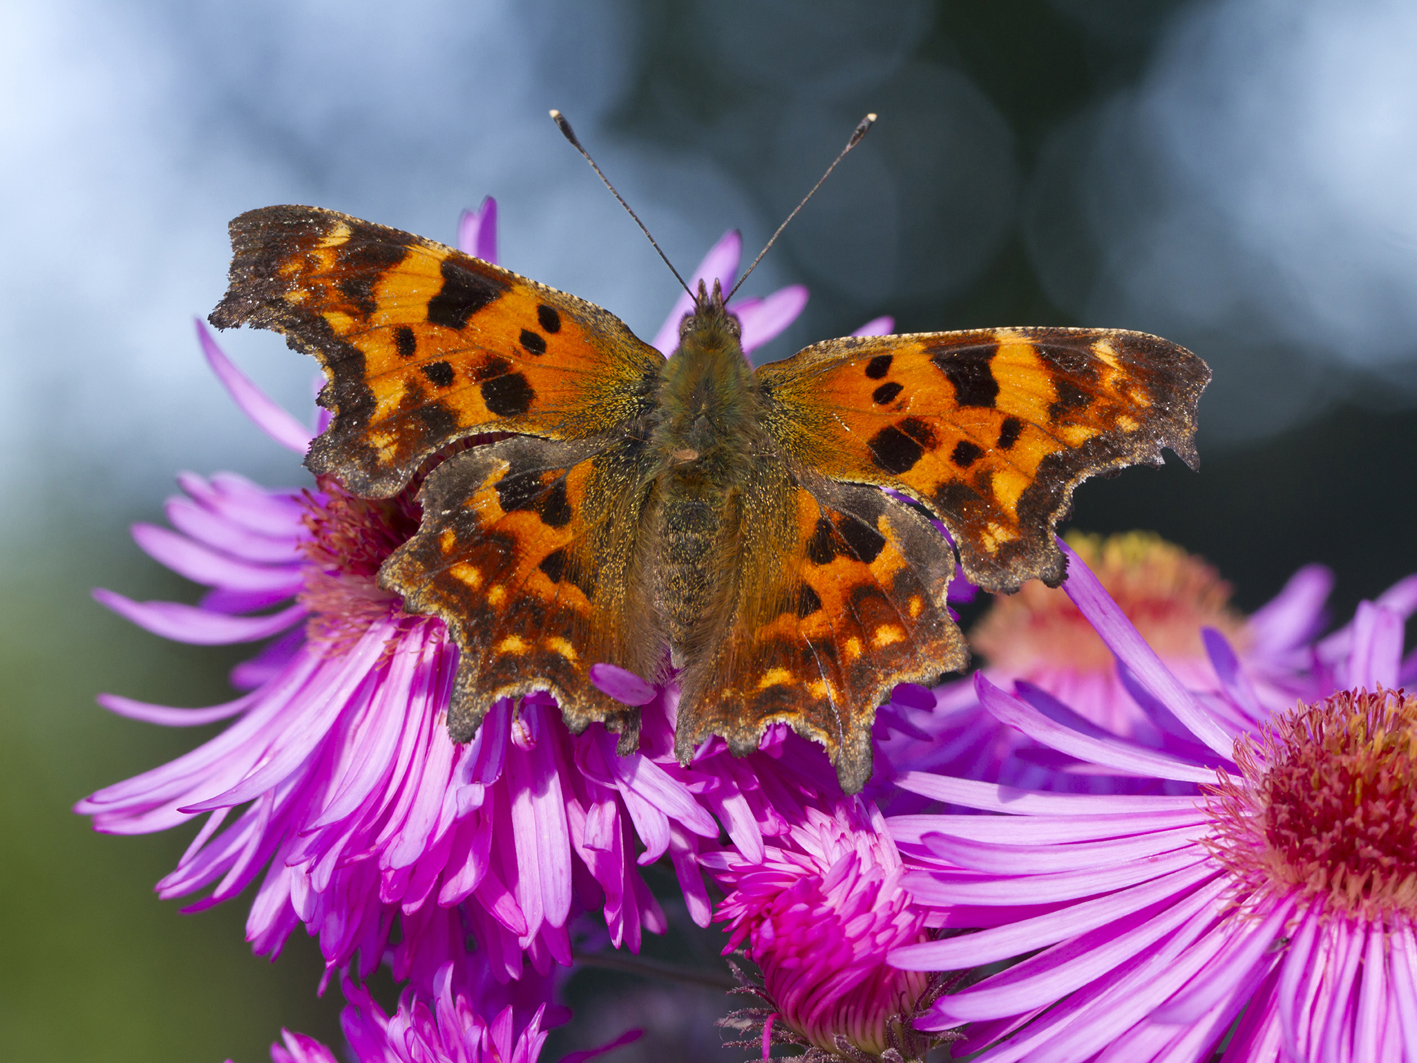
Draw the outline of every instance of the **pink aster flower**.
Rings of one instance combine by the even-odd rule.
[[[992,815],[909,815],[888,821],[909,868],[905,884],[929,913],[926,925],[948,931],[976,931],[896,949],[890,962],[905,970],[940,972],[1026,958],[961,992],[939,998],[919,1025],[932,1031],[964,1027],[968,1052],[985,1048],[980,1061],[1208,1061],[1255,1060],[1417,1062],[1417,700],[1394,689],[1401,667],[1403,616],[1382,604],[1364,603],[1337,641],[1348,648],[1330,664],[1349,686],[1274,716],[1259,703],[1244,667],[1222,638],[1211,639],[1223,696],[1197,697],[1142,638],[1087,567],[1073,556],[1066,592],[1135,679],[1141,705],[1168,740],[1156,747],[1099,733],[1084,716],[1024,685],[1006,693],[982,674],[974,678],[979,699],[999,720],[1049,747],[1107,770],[1199,787],[1197,796],[1056,794],[912,771],[896,782],[918,794]],[[1411,591],[1407,580],[1389,598]]]
[[[440,620],[407,614],[375,581],[380,563],[418,527],[417,483],[388,501],[359,499],[324,477],[316,490],[266,489],[232,474],[184,475],[167,511],[173,529],[138,524],[134,539],[159,562],[210,589],[197,605],[136,601],[102,589],[96,599],[156,635],[200,645],[275,640],[232,673],[241,697],[207,709],[180,709],[105,694],[100,703],[124,716],[172,727],[232,720],[224,732],[174,761],[93,794],[77,806],[103,832],[136,834],[168,829],[205,815],[205,822],[175,869],[157,885],[163,898],[209,891],[192,909],[223,902],[260,878],[246,930],[257,952],[274,955],[298,925],[315,935],[332,969],[359,955],[364,975],[377,965],[398,921],[395,977],[427,980],[474,935],[498,978],[518,977],[526,956],[539,972],[572,961],[567,925],[574,911],[600,910],[614,945],[637,949],[642,929],[663,930],[664,917],[636,870],[673,848],[697,918],[707,923],[710,905],[693,863],[699,840],[716,844],[720,816],[738,845],[761,845],[762,788],[744,768],[709,754],[704,771],[683,770],[671,756],[674,702],[652,690],[644,697],[648,753],[616,757],[613,737],[598,725],[572,737],[548,695],[496,704],[471,744],[455,746],[443,724],[458,655]],[[200,342],[216,374],[255,424],[278,442],[303,455],[313,433],[254,388],[199,325]],[[805,289],[738,304],[747,348],[767,341],[800,312]],[[495,203],[489,199],[459,225],[462,249],[495,257]],[[713,249],[699,273],[731,284],[740,243],[732,232]]]
[[[738,1013],[724,1024],[742,1031],[761,1031],[760,1042],[764,1059],[773,1043],[805,1045],[814,1058],[878,1056],[890,1048],[916,1059],[937,1039],[914,1031],[910,1024],[938,983],[928,974],[891,968],[885,960],[891,950],[929,940],[922,912],[902,885],[904,867],[878,810],[858,797],[839,797],[822,808],[809,806],[754,859],[732,849],[700,857],[727,894],[715,914],[731,934],[725,955],[741,947],[762,972],[763,985],[752,989],[769,1007]]]
[[[1317,564],[1298,571],[1275,598],[1247,618],[1230,606],[1230,587],[1208,563],[1153,534],[1136,532],[1110,537],[1070,535],[1067,542],[1090,567],[1122,611],[1179,680],[1191,690],[1214,693],[1221,689],[1206,641],[1223,636],[1243,664],[1255,699],[1272,711],[1318,695],[1324,674],[1316,638],[1325,623],[1324,603],[1332,584],[1332,572]],[[983,659],[982,672],[998,687],[1021,681],[1066,704],[1104,731],[1154,744],[1162,735],[1135,693],[1132,677],[1118,667],[1106,645],[1066,593],[1032,580],[1015,595],[998,596],[970,633],[971,646]],[[999,724],[976,697],[972,678],[944,684],[927,697],[893,707],[878,731],[878,789],[897,771],[929,770],[1018,786],[1108,792],[1150,787],[1146,780],[1054,771],[1067,759]],[[906,810],[910,800],[891,799],[890,811]],[[1406,614],[1417,603],[1389,603]]]
[[[530,978],[503,988],[482,978],[467,976],[467,967],[448,962],[437,971],[427,992],[411,986],[403,991],[394,1016],[387,1015],[365,988],[345,979],[344,990],[348,1003],[340,1017],[352,1058],[361,1063],[537,1063],[549,1029],[566,1021],[569,1015],[544,995],[550,982]],[[271,1046],[272,1063],[339,1063],[339,1058],[327,1047],[306,1036],[282,1030],[282,1044]],[[579,1063],[639,1038],[640,1031],[633,1030],[601,1048],[565,1056],[561,1063]],[[525,986],[534,983],[536,988],[527,993]]]

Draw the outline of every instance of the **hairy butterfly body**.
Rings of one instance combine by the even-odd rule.
[[[213,325],[273,327],[323,364],[329,381],[320,398],[335,419],[313,446],[306,464],[370,498],[394,495],[443,453],[421,487],[421,530],[382,566],[380,583],[403,596],[407,610],[442,617],[462,652],[448,724],[455,741],[469,740],[494,699],[550,690],[574,730],[600,719],[633,749],[639,712],[604,695],[588,678],[597,661],[660,679],[671,661],[681,687],[675,748],[683,760],[709,735],[722,735],[737,753],[753,750],[769,724],[781,720],[825,747],[847,791],[859,790],[871,773],[870,730],[876,708],[899,682],[925,682],[967,663],[965,644],[944,603],[955,555],[930,518],[949,528],[967,576],[987,590],[1010,591],[1031,577],[1056,585],[1066,573],[1051,532],[1082,478],[1133,463],[1160,463],[1163,445],[1194,465],[1195,406],[1210,373],[1196,356],[1155,336],[1113,330],[1005,329],[832,340],[753,371],[720,292],[701,289],[668,361],[602,308],[433,242],[323,209],[289,206],[257,209],[233,220],[231,288],[211,316]]]

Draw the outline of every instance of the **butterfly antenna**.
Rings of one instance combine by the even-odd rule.
[[[693,293],[657,243],[644,224],[621,196],[578,140],[568,121],[558,109],[551,109],[549,114],[565,137],[584,157],[622,206],[641,229],[657,252],[690,297],[695,298]]]
[[[847,144],[818,181],[780,226],[729,293],[725,302],[732,297],[762,259],[781,233],[806,204],[830,174],[841,161],[861,140],[877,118],[876,113],[868,113],[857,126]]]

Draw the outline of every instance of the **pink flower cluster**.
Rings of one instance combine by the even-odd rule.
[[[991,1061],[1417,1060],[1417,700],[1401,690],[1417,676],[1417,654],[1402,659],[1404,621],[1417,607],[1417,577],[1360,608],[1352,622],[1321,639],[1328,571],[1303,569],[1270,605],[1244,618],[1212,569],[1153,537],[1076,541],[1063,591],[1033,587],[994,607],[972,636],[986,663],[972,675],[932,690],[902,685],[877,717],[875,779],[862,797],[844,797],[822,750],[778,725],[743,759],[713,738],[684,766],[672,754],[678,691],[599,664],[592,681],[644,715],[639,748],[625,757],[599,723],[574,736],[547,694],[496,703],[469,744],[452,744],[443,723],[459,654],[441,621],[408,614],[376,581],[380,563],[419,526],[417,492],[371,502],[324,478],[312,489],[266,489],[232,474],[183,475],[166,511],[171,527],[135,526],[137,544],[160,563],[209,589],[196,606],[95,592],[99,601],[155,634],[195,644],[266,643],[230,677],[242,694],[224,705],[186,710],[104,694],[110,711],[166,727],[230,721],[225,730],[178,759],[91,795],[77,806],[103,832],[145,834],[206,817],[178,866],[157,885],[164,898],[203,894],[188,911],[221,903],[258,881],[246,928],[255,951],[274,956],[297,927],[314,936],[345,993],[344,1036],[360,1063],[534,1063],[551,1028],[569,1018],[556,989],[588,940],[633,953],[668,922],[639,868],[666,860],[693,921],[726,925],[726,952],[757,966],[742,988],[762,1004],[724,1020],[766,1058],[773,1045],[796,1045],[812,1060],[918,1059],[943,1042]],[[238,405],[276,442],[303,454],[315,433],[265,397],[198,327],[205,356]],[[803,310],[805,288],[735,303],[747,352],[777,334]],[[490,199],[460,223],[462,249],[496,261],[496,206]],[[328,1047],[289,1031],[271,1051],[275,1063],[334,1063]],[[729,233],[693,276],[732,284],[742,245]],[[364,982],[382,962],[404,986],[394,1015],[384,1012]],[[669,356],[687,301],[681,298],[654,344]],[[636,1032],[566,1058],[580,1061],[634,1040]]]

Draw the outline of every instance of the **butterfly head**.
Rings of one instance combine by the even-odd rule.
[[[697,292],[694,296],[694,310],[681,320],[679,332],[681,346],[714,347],[735,346],[741,344],[741,327],[738,317],[727,310],[720,282],[715,278],[711,294],[703,280],[699,280]]]

